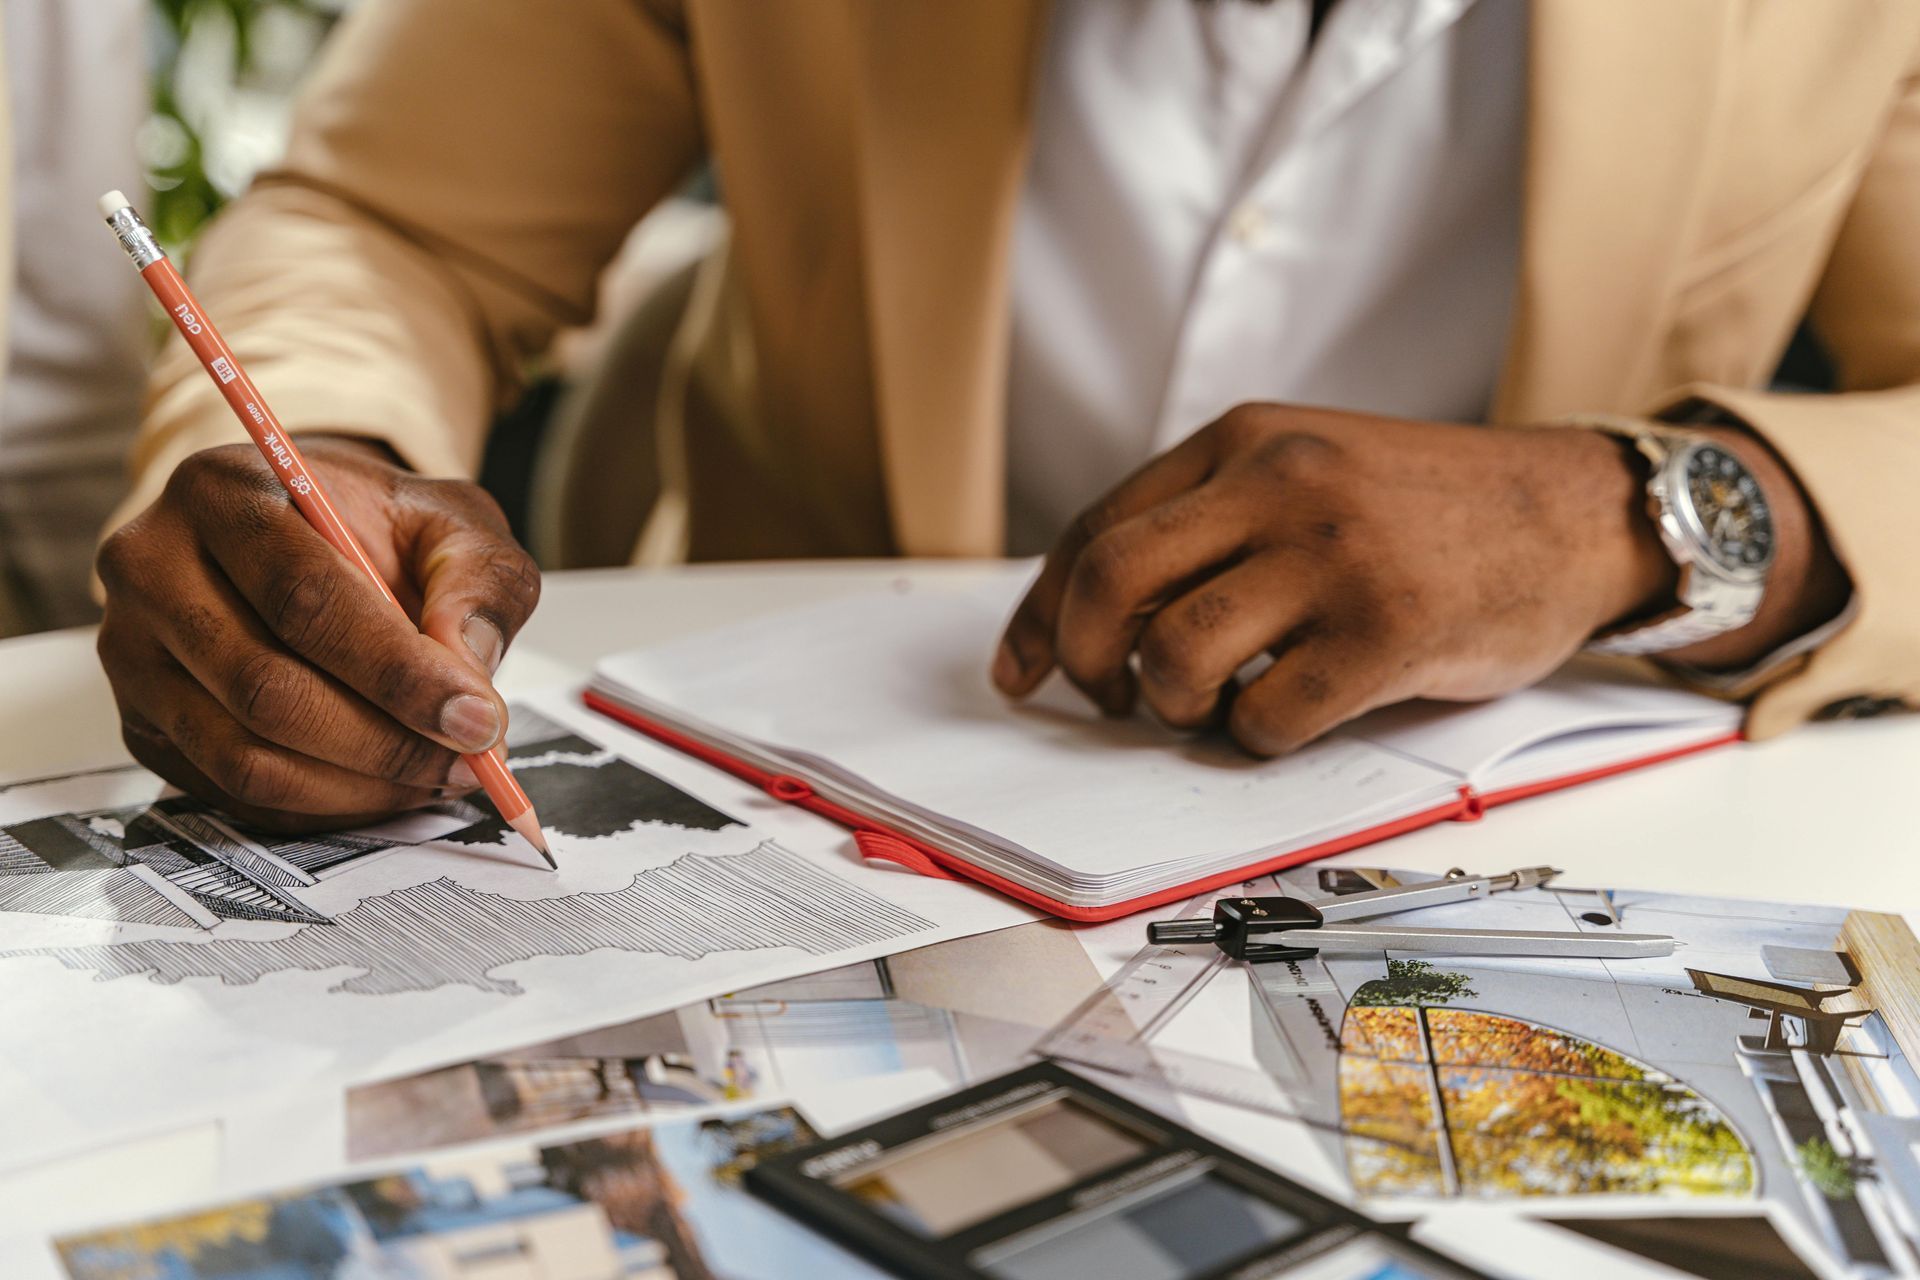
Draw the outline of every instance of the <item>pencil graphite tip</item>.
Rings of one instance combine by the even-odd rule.
[[[557,863],[552,854],[547,840],[535,814],[531,808],[516,817],[509,820],[510,825],[539,853],[551,869],[557,870]]]
[[[123,193],[116,189],[106,193],[99,198],[98,204],[99,210],[103,218],[109,220],[118,212],[125,209],[131,208],[131,203]]]

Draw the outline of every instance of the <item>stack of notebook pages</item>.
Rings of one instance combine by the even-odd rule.
[[[612,657],[599,664],[587,700],[598,709],[864,832],[862,850],[930,870],[970,876],[1069,919],[1107,919],[1449,818],[1476,817],[1494,805],[1738,739],[1740,709],[1619,666],[1576,663],[1536,687],[1484,704],[1411,703],[1370,714],[1285,759],[1253,760],[1222,735],[1190,736],[1154,724],[1148,715],[1106,720],[1057,675],[1028,703],[1008,704],[986,678],[996,638],[1027,577],[1023,571],[981,590],[898,592],[851,597]]]

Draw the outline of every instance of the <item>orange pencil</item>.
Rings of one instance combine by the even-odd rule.
[[[362,571],[397,610],[403,608],[315,478],[311,476],[295,443],[290,439],[155,238],[121,192],[113,191],[100,198],[99,207],[103,217],[186,341],[217,385],[247,432],[287,490],[294,505],[321,536]],[[501,756],[490,752],[464,756],[504,819],[532,845],[552,867],[557,868],[532,805]]]

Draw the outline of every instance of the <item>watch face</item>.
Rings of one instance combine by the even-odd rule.
[[[1772,515],[1756,479],[1732,454],[1710,443],[1694,446],[1684,461],[1685,490],[1696,528],[1711,558],[1723,568],[1745,575],[1762,573],[1772,561],[1775,549]]]

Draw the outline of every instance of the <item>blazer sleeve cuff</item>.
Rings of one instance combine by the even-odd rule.
[[[1840,615],[1740,673],[1710,675],[1678,669],[1675,673],[1717,691],[1751,697],[1746,727],[1749,738],[1768,738],[1811,718],[1867,714],[1902,705],[1920,705],[1920,558],[1898,531],[1911,520],[1912,495],[1920,485],[1920,388],[1819,396],[1690,385],[1654,409],[1653,419],[1680,424],[1714,418],[1746,427],[1767,442],[1796,476],[1853,586],[1853,596]]]
[[[288,435],[323,432],[362,438],[385,444],[414,472],[427,476],[464,477],[472,475],[478,462],[463,456],[457,437],[421,411],[407,411],[401,397],[370,390],[360,391],[323,377],[308,378],[287,369],[265,379],[272,388],[269,402]],[[193,453],[235,443],[251,446],[251,440],[213,384],[196,372],[191,378],[176,377],[152,404],[140,439],[129,462],[130,488],[101,531],[102,540],[151,505],[160,495],[173,471]],[[96,576],[91,585],[96,600],[104,601],[104,592]]]

